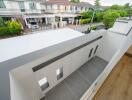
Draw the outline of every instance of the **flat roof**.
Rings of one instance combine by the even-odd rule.
[[[132,23],[131,25],[132,21],[126,20],[116,20],[116,21],[113,27],[108,30],[119,34],[126,35],[130,34],[129,33],[132,29]]]
[[[69,28],[64,28],[62,29],[53,30],[47,31],[42,31],[36,32],[33,34],[32,34],[21,36],[5,39],[0,40],[0,48],[1,46],[0,53],[0,62],[6,61],[20,56],[34,52],[51,46],[67,41],[84,35],[85,34],[76,31]]]

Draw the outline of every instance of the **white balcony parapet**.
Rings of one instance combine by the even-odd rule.
[[[0,40],[0,46],[2,47],[0,50],[0,80],[2,80],[0,86],[0,98],[3,100],[39,100],[44,97],[46,97],[46,100],[64,100],[68,98],[71,100],[91,100],[97,91],[119,60],[124,54],[127,50],[132,44],[132,20],[127,20],[127,22],[131,27],[127,27],[122,31],[113,30],[116,26],[124,26],[123,22],[118,20],[113,28],[109,30],[102,30],[90,33],[85,35],[82,33],[67,28],[42,32],[34,34],[28,35],[12,38]],[[119,31],[122,34],[118,34]]]

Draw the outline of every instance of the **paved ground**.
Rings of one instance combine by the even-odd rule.
[[[42,100],[80,100],[80,99],[82,96],[91,85],[96,79],[100,73],[104,70],[108,62],[107,62],[104,60],[96,56],[90,60],[82,66],[76,71],[74,72],[64,80],[56,86],[53,88],[47,93],[46,92],[45,98],[41,99]]]
[[[87,25],[69,25],[65,27],[67,27],[75,30],[81,32],[83,32],[87,30],[89,26],[89,24],[85,24]],[[50,28],[52,27],[42,27],[42,28],[34,30],[28,30],[23,34],[30,34],[41,31],[54,30]],[[94,23],[91,25],[103,25],[103,23]]]

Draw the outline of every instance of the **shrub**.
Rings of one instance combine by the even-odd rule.
[[[5,22],[4,22],[3,18],[0,17],[0,27],[3,26],[5,26]]]
[[[132,8],[130,9],[128,9],[127,12],[129,17],[131,17],[132,15]]]
[[[84,19],[91,18],[92,18],[93,14],[93,11],[85,11],[87,12],[82,12],[81,15],[82,15]]]
[[[85,24],[90,23],[91,19],[89,18],[85,19],[81,19],[80,21],[80,24]]]
[[[20,35],[22,30],[21,28],[21,24],[19,22],[13,21],[8,21],[7,23],[6,21],[6,26],[0,26],[0,36],[3,36],[1,37],[6,36]]]
[[[95,15],[95,19],[97,22],[101,22],[103,19],[104,12],[97,12]]]
[[[8,27],[0,27],[0,36],[8,36],[9,35],[9,31]]]
[[[105,13],[103,17],[103,22],[106,27],[107,28],[111,28],[118,17],[120,17],[120,14],[118,12],[112,11],[111,10],[106,12]]]
[[[7,24],[7,26],[9,30],[10,34],[15,34],[19,35],[20,34],[22,29],[20,28],[22,27],[20,23],[15,21],[8,21]]]
[[[125,17],[128,16],[127,11],[123,10],[118,10],[117,12],[119,13],[121,17]]]
[[[96,30],[97,28],[97,26],[91,26],[90,29],[92,30]]]

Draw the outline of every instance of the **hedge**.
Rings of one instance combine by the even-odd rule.
[[[96,12],[95,17],[95,21],[97,22],[101,22],[103,19],[104,12]]]
[[[9,32],[8,27],[0,27],[0,36],[8,36],[9,34]]]
[[[0,26],[0,36],[7,36],[20,35],[22,30],[21,27],[22,27],[20,23],[16,21],[8,21],[7,23],[6,21],[6,26]]]
[[[96,30],[97,28],[97,26],[91,26],[90,29],[92,30]]]
[[[85,24],[90,23],[91,19],[89,18],[85,19],[81,19],[80,21],[80,24]]]

